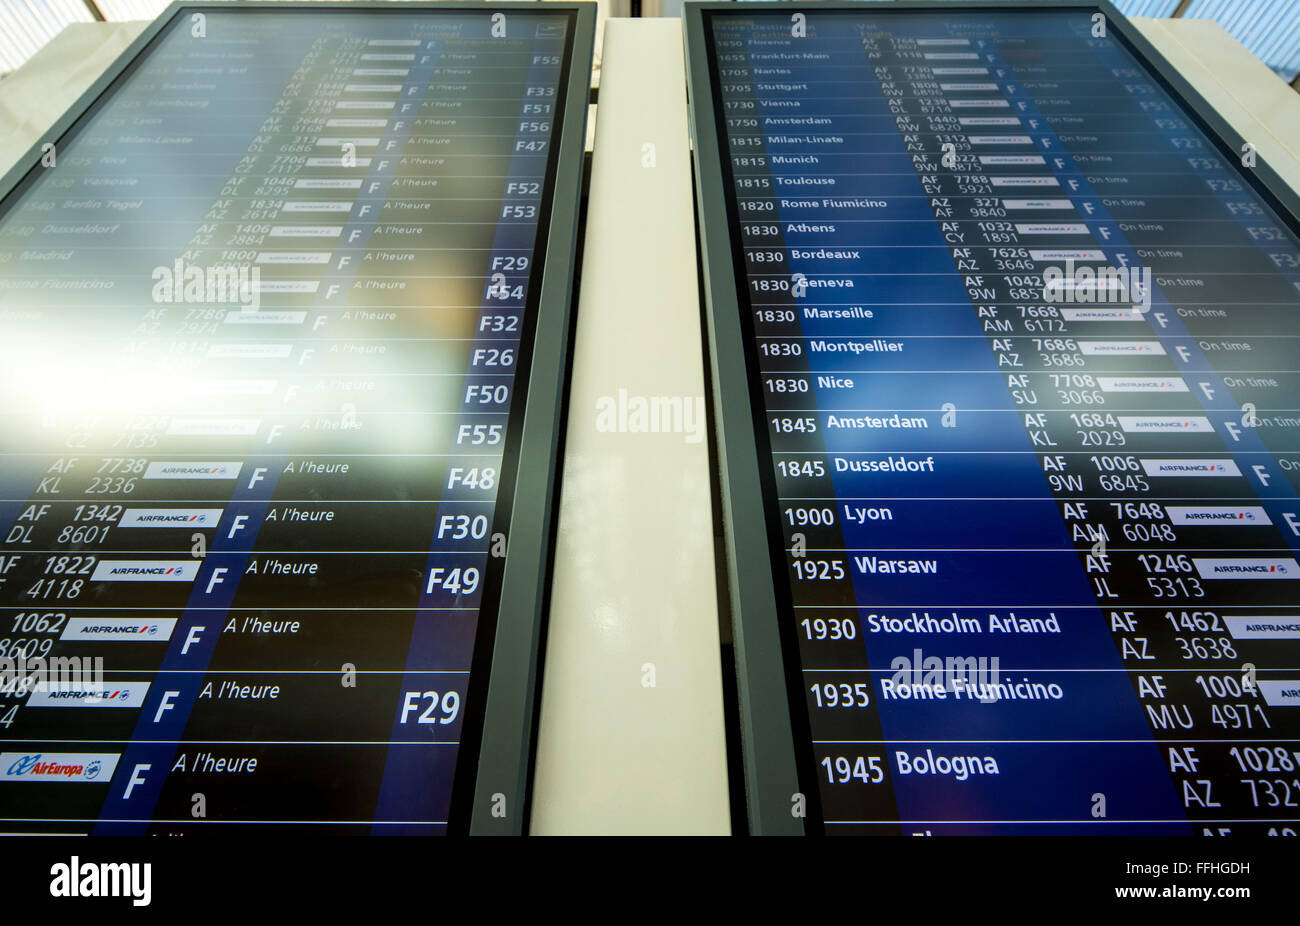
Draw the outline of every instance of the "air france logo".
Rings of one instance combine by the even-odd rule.
[[[1200,577],[1206,579],[1291,579],[1296,577],[1300,568],[1294,559],[1267,559],[1261,558],[1237,559],[1193,558],[1193,563]]]
[[[126,686],[118,687],[101,685],[77,684],[50,684],[42,685],[32,692],[28,700],[28,707],[81,707],[138,708],[142,705],[149,686],[148,682],[136,682]]]
[[[1135,433],[1188,432],[1206,433],[1212,432],[1213,428],[1208,418],[1204,416],[1181,417],[1177,416],[1161,416],[1143,417],[1122,415],[1117,418],[1124,432]]]
[[[118,526],[125,528],[162,527],[167,528],[190,528],[215,527],[221,516],[223,509],[144,509],[128,508],[123,513]]]
[[[1166,513],[1172,524],[1212,524],[1228,526],[1245,526],[1266,525],[1272,523],[1264,509],[1258,506],[1242,507],[1232,507],[1166,506]]]
[[[237,477],[241,469],[242,463],[216,462],[174,462],[156,461],[149,464],[144,475],[145,479],[203,479],[218,480],[233,479]]]
[[[1221,477],[1241,475],[1236,463],[1230,460],[1183,459],[1178,460],[1141,459],[1141,465],[1148,476],[1212,476]]]
[[[92,581],[193,581],[197,574],[197,564],[185,561],[101,561],[96,566],[92,576]]]
[[[69,863],[56,863],[50,869],[51,879],[49,891],[52,897],[130,897],[134,906],[148,906],[151,902],[151,863],[106,863],[80,862],[79,856],[71,856]]]
[[[176,623],[176,618],[167,618],[143,620],[139,618],[70,618],[60,639],[73,641],[128,642],[164,642],[170,639]]]

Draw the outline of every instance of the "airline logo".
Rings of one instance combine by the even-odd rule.
[[[1256,684],[1268,705],[1277,707],[1300,706],[1300,681],[1258,680]]]
[[[1002,177],[990,177],[989,181],[992,186],[999,187],[1019,186],[1042,187],[1059,187],[1059,181],[1054,177],[1022,177],[1004,176]]]
[[[1300,617],[1272,617],[1232,616],[1222,618],[1234,639],[1300,639]]]
[[[41,753],[1,752],[0,757],[0,781],[107,783],[111,779],[121,754],[70,753]]]
[[[123,513],[118,525],[123,528],[144,527],[189,527],[194,528],[215,527],[220,519],[224,509],[142,509],[128,508]]]
[[[1015,227],[1018,233],[1028,235],[1058,235],[1069,234],[1086,235],[1090,233],[1086,224],[1082,223],[1017,223]]]
[[[1229,506],[1203,506],[1199,507],[1185,506],[1166,506],[1165,510],[1172,524],[1183,525],[1209,524],[1227,526],[1253,526],[1268,525],[1272,523],[1264,509],[1258,506],[1239,507]]]
[[[96,566],[91,578],[92,581],[148,581],[171,582],[192,582],[197,576],[198,564],[192,561],[141,561],[116,560],[112,561],[100,561]]]
[[[1180,377],[1105,377],[1099,376],[1096,381],[1103,392],[1149,393],[1170,392],[1184,393],[1189,391],[1184,379]]]
[[[372,161],[371,157],[358,157],[354,156],[349,164],[341,157],[336,158],[328,157],[308,157],[306,167],[369,167]],[[363,107],[358,104],[347,108],[377,108],[373,106]],[[344,104],[339,103],[338,108],[344,108]],[[391,108],[391,103],[385,108]]]
[[[1241,474],[1235,462],[1229,459],[1141,459],[1141,464],[1147,476],[1208,476],[1213,477],[1240,476]]]
[[[60,636],[60,640],[73,641],[123,642],[165,642],[169,640],[178,620],[174,618],[143,619],[139,618],[69,618]]]
[[[362,183],[361,179],[337,178],[300,178],[294,181],[294,189],[360,189]],[[350,123],[361,122],[366,122],[370,120],[328,120],[327,125],[346,122]],[[378,120],[382,125],[386,125],[386,120]]]
[[[1029,249],[1030,256],[1033,260],[1060,263],[1068,260],[1079,261],[1106,261],[1105,255],[1101,250],[1082,248],[1048,248],[1046,249]]]
[[[258,292],[263,293],[296,294],[312,294],[318,291],[320,284],[320,280],[263,280],[258,285]],[[272,315],[288,315],[301,314],[305,316],[305,313],[261,313],[242,310],[236,313],[245,316],[261,314]],[[228,324],[231,319],[227,315]]]
[[[272,226],[267,237],[290,237],[335,238],[340,236],[343,230],[342,226]]]
[[[1120,322],[1135,322],[1144,320],[1143,315],[1130,308],[1061,308],[1062,319],[1069,321],[1097,321]]]
[[[1007,165],[1015,166],[1028,165],[1045,165],[1045,159],[1040,155],[1018,154],[1020,155],[981,155],[977,157],[981,164],[994,166]]]
[[[313,213],[317,212],[338,213],[351,213],[354,203],[346,201],[288,201],[283,204],[281,211],[291,213]]]
[[[1074,210],[1074,204],[1068,199],[1003,199],[1002,203],[1005,208],[1010,209],[1035,210]]]
[[[1294,559],[1246,558],[1239,559],[1193,558],[1193,564],[1201,578],[1207,579],[1293,579],[1300,578],[1300,568]]]
[[[300,252],[293,252],[278,251],[274,252],[259,252],[254,263],[261,265],[323,265],[328,263],[331,255],[330,251]]]
[[[1095,268],[1093,276],[1079,278],[1068,276],[1054,276],[1049,279],[1045,290],[1054,296],[1063,295],[1067,292],[1098,293],[1098,301],[1113,302],[1120,301],[1119,297],[1111,294],[1125,294],[1127,285],[1119,278],[1105,278],[1104,274],[1111,272],[1113,268],[1106,268]],[[1013,201],[1004,200],[1004,205],[1010,208]],[[1083,298],[1070,301],[1091,301]],[[1103,299],[1102,293],[1107,294]]]
[[[242,466],[241,462],[152,462],[147,466],[143,479],[179,479],[224,480],[237,478]]]
[[[1130,433],[1198,433],[1213,432],[1213,427],[1206,416],[1153,416],[1149,417],[1131,416],[1118,416],[1118,420],[1123,431]]]
[[[285,324],[296,325],[301,324],[305,321],[306,311],[266,311],[246,312],[237,310],[228,313],[225,319],[225,324],[269,324],[276,325]]]
[[[1166,354],[1164,347],[1157,341],[1078,341],[1080,352],[1085,355],[1128,355],[1161,356]],[[1127,314],[1134,316],[1138,314],[1128,310]]]
[[[39,685],[31,694],[27,703],[27,707],[107,707],[136,708],[141,707],[149,687],[148,682],[133,682],[120,685]]]

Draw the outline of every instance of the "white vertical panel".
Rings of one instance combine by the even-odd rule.
[[[607,20],[573,361],[562,489],[545,656],[530,830],[534,834],[726,834],[730,829],[710,473],[705,421],[694,435],[602,430],[597,414],[602,400],[685,397],[698,407],[706,401],[682,39],[678,19],[612,19]]]

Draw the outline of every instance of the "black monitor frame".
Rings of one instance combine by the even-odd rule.
[[[531,785],[542,646],[558,497],[560,430],[567,410],[573,282],[595,22],[595,3],[475,2],[289,2],[274,0],[190,3],[179,0],[164,10],[0,180],[0,215],[9,209],[29,180],[39,174],[44,144],[63,145],[148,57],[162,35],[184,13],[237,12],[252,14],[267,11],[345,16],[360,11],[383,11],[399,15],[426,12],[523,12],[569,16],[566,81],[551,150],[553,181],[549,213],[539,226],[536,253],[544,256],[530,282],[528,308],[535,319],[527,368],[516,375],[526,382],[525,402],[513,411],[504,450],[505,471],[496,519],[510,525],[507,557],[490,562],[487,580],[490,591],[494,566],[500,562],[495,607],[485,601],[480,611],[468,702],[477,705],[465,724],[452,798],[449,832],[489,835],[518,835],[525,832]]]
[[[1300,197],[1261,156],[1250,172],[1239,167],[1245,140],[1111,3],[1097,0],[1000,0],[885,0],[881,2],[688,2],[683,15],[699,224],[729,586],[734,638],[747,816],[751,834],[793,835],[821,833],[818,786],[811,760],[804,754],[807,720],[801,689],[799,655],[780,616],[789,606],[783,536],[768,521],[774,487],[759,450],[767,444],[759,377],[751,374],[741,313],[742,257],[733,245],[733,226],[722,158],[726,156],[725,128],[713,95],[716,61],[711,55],[710,24],[712,15],[742,16],[775,11],[786,13],[854,12],[879,17],[898,12],[1033,12],[1072,9],[1101,11],[1109,27],[1156,82],[1180,104],[1255,192],[1300,236]],[[806,800],[806,817],[795,814],[798,794]]]

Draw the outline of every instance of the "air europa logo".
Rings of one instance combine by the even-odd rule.
[[[148,906],[151,902],[151,886],[152,878],[151,863],[109,863],[81,862],[78,856],[72,856],[68,863],[56,863],[51,868],[50,894],[54,897],[130,897],[134,906]]]
[[[0,781],[71,782],[89,783],[98,782],[108,782],[112,778],[119,756],[115,754],[69,753],[27,753],[7,752],[0,754]]]

